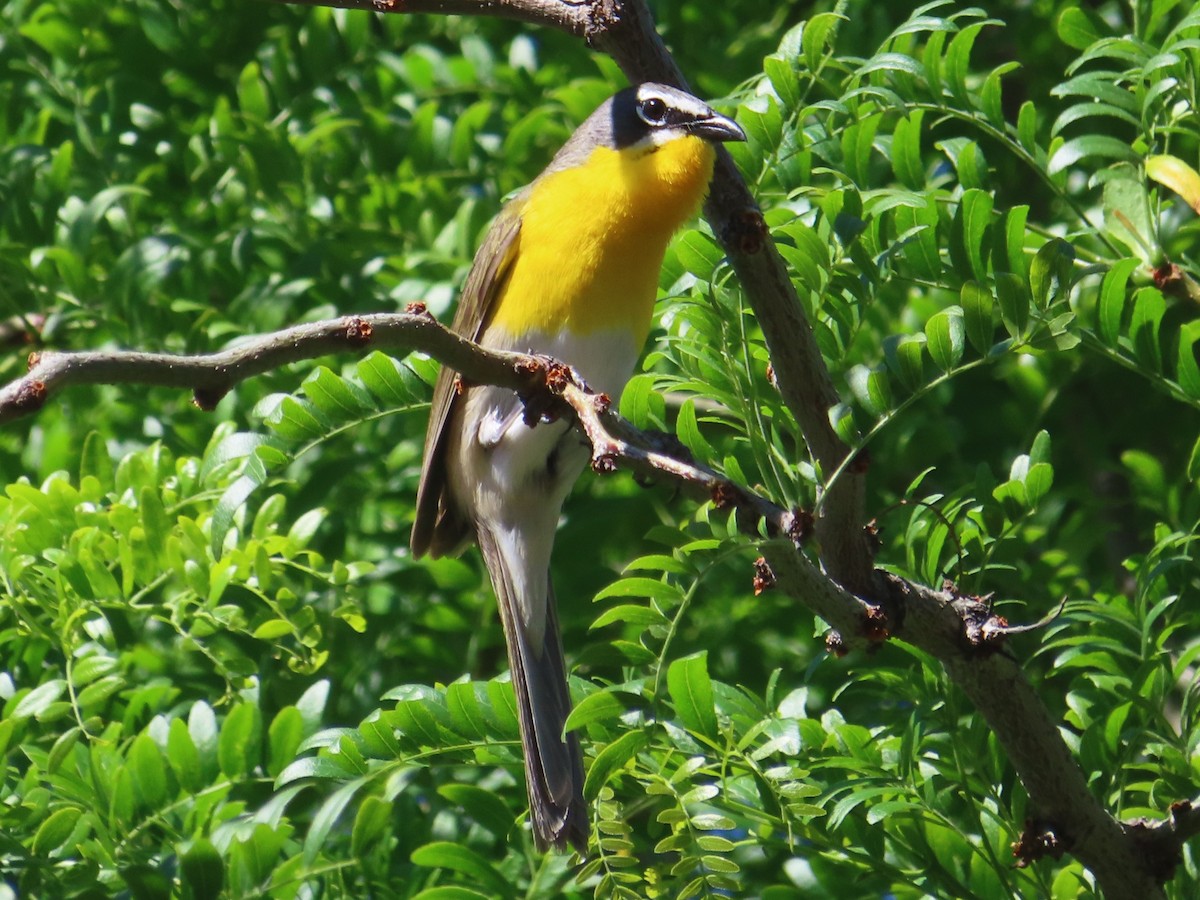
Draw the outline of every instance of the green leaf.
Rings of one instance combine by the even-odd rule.
[[[911,391],[919,389],[924,383],[924,349],[927,340],[924,334],[893,336],[886,339],[884,344],[885,356],[890,367],[907,389]]]
[[[202,700],[192,706],[188,719],[188,732],[203,768],[207,778],[216,771],[219,752],[219,735],[216,719],[211,707]]]
[[[660,611],[652,605],[644,605],[623,604],[606,610],[590,625],[590,630],[596,630],[616,622],[621,622],[631,624],[643,629],[655,625],[668,625],[670,620]]]
[[[1022,105],[1018,113],[1018,123],[1017,128],[1019,144],[1029,153],[1035,153],[1039,150],[1037,135],[1038,122],[1036,105],[1031,101],[1027,100]]]
[[[462,887],[451,885],[445,885],[424,889],[414,896],[413,900],[489,900],[489,895],[481,893]]]
[[[997,273],[996,278],[997,298],[1003,324],[1011,337],[1021,340],[1025,337],[1029,322],[1030,310],[1029,294],[1026,288],[1026,281],[1023,276],[1011,273]]]
[[[675,252],[687,271],[704,280],[711,280],[714,271],[724,257],[724,252],[712,239],[694,228],[685,232],[675,243]]]
[[[702,651],[690,656],[675,660],[669,665],[667,677],[668,690],[680,720],[684,726],[695,733],[715,740],[719,734],[715,710],[712,684],[707,671],[707,651]]]
[[[80,460],[80,481],[89,477],[96,478],[100,483],[102,492],[106,492],[112,489],[113,475],[113,465],[103,438],[97,431],[90,431],[85,437]]]
[[[268,772],[273,778],[278,776],[295,757],[298,747],[303,739],[305,730],[303,717],[299,709],[289,705],[280,710],[272,721],[268,731]]]
[[[410,386],[410,380],[415,377],[397,360],[383,353],[376,351],[357,363],[356,372],[366,388],[382,403],[389,406],[397,407],[413,402],[414,392]]]
[[[807,68],[811,73],[820,70],[825,54],[826,48],[830,47],[840,23],[847,18],[839,13],[826,12],[813,15],[804,26],[801,35],[801,51]]]
[[[256,627],[252,635],[256,639],[271,642],[294,632],[292,623],[284,619],[273,618],[267,620]]]
[[[1074,248],[1067,242],[1057,237],[1046,243],[1038,252],[1031,264],[1029,280],[1031,297],[1038,309],[1045,310],[1053,300],[1065,297],[1071,285],[1071,265],[1075,257]]]
[[[1120,243],[1127,250],[1129,255],[1135,255],[1149,265],[1159,256],[1155,249],[1157,230],[1157,219],[1151,208],[1151,198],[1144,182],[1131,167],[1119,167],[1115,170],[1107,170],[1103,190],[1104,220],[1106,234]]]
[[[336,374],[326,366],[320,366],[304,380],[302,387],[305,395],[318,410],[334,422],[353,420],[374,409],[369,397],[363,394],[361,390]]]
[[[353,856],[361,858],[378,844],[387,833],[392,814],[392,803],[376,796],[368,796],[363,799],[356,815],[351,834],[350,852]]]
[[[143,809],[148,810],[156,810],[165,803],[167,796],[166,768],[161,752],[152,738],[147,734],[141,734],[134,741],[129,751],[127,763],[133,775],[135,792]]]
[[[964,189],[977,189],[982,190],[986,188],[988,167],[982,152],[974,141],[966,141],[960,149],[955,160],[959,181]]]
[[[965,191],[954,217],[950,246],[952,260],[960,273],[965,276],[969,273],[971,277],[981,281],[986,279],[988,274],[987,261],[989,254],[989,235],[994,200],[989,193],[973,188]]]
[[[244,66],[238,80],[237,89],[239,105],[245,115],[263,122],[270,118],[270,106],[266,86],[261,77],[261,69],[256,61],[251,61]]]
[[[237,779],[247,775],[258,765],[261,754],[261,717],[257,706],[244,701],[233,708],[221,726],[217,754],[221,772],[231,779]]]
[[[1156,372],[1161,372],[1163,363],[1161,343],[1159,337],[1161,323],[1166,310],[1166,301],[1161,291],[1154,287],[1145,287],[1138,290],[1133,296],[1132,310],[1130,319],[1129,332],[1138,360],[1144,365]]]
[[[183,719],[175,718],[170,721],[167,745],[167,760],[181,786],[190,793],[195,793],[204,785],[204,779],[200,764],[200,758],[187,726]]]
[[[890,383],[886,371],[881,369],[873,369],[866,366],[859,365],[851,368],[847,375],[847,380],[855,396],[872,415],[879,417],[892,408],[893,400]]]
[[[1177,358],[1177,379],[1181,388],[1192,398],[1200,399],[1200,338],[1200,322],[1193,321],[1184,325],[1180,330]]]
[[[1030,508],[1036,507],[1040,501],[1049,491],[1053,483],[1053,468],[1049,463],[1041,462],[1032,464],[1022,480],[1025,486],[1027,502]]]
[[[328,510],[318,508],[309,511],[299,517],[288,532],[288,539],[295,549],[300,549],[306,547],[320,526],[328,516]]]
[[[960,301],[967,338],[978,353],[985,355],[991,349],[995,333],[995,299],[987,288],[974,281],[966,281],[960,291]]]
[[[46,771],[53,774],[59,770],[83,735],[82,727],[76,726],[63,733],[55,740],[45,766]],[[4,741],[0,741],[0,754],[5,750]]]
[[[917,277],[940,282],[944,274],[944,265],[939,250],[938,237],[939,215],[935,205],[927,204],[917,209],[902,205],[894,210],[896,226],[903,239],[900,245],[903,256]]]
[[[412,863],[427,868],[441,868],[460,873],[472,879],[488,889],[496,897],[515,897],[515,892],[511,883],[481,855],[463,844],[447,842],[433,842],[418,848],[411,855]]]
[[[573,708],[566,721],[565,731],[573,731],[580,730],[593,723],[604,722],[619,718],[631,709],[637,708],[642,704],[639,696],[613,688],[607,688],[589,694]]]
[[[654,392],[654,378],[649,375],[636,375],[630,379],[622,393],[619,406],[619,414],[640,429],[653,428],[660,424],[663,406],[661,397]]]
[[[509,807],[494,793],[474,785],[460,784],[443,784],[438,789],[438,793],[450,802],[462,807],[468,815],[498,838],[506,838],[512,830],[515,819]]]
[[[65,679],[58,678],[46,682],[33,689],[21,699],[11,713],[13,718],[32,717],[36,718],[44,715],[66,690],[67,685]]]
[[[1116,72],[1100,70],[1090,70],[1083,74],[1075,76],[1054,88],[1051,93],[1059,97],[1082,96],[1104,102],[1133,113],[1138,112],[1139,100],[1132,90],[1120,83],[1122,75]],[[1117,144],[1124,143],[1115,138],[1107,138]],[[1124,144],[1125,148],[1129,150],[1129,144]],[[1103,137],[1098,134],[1091,137]]]
[[[626,577],[610,584],[595,595],[594,602],[614,597],[641,597],[665,602],[673,606],[678,604],[683,596],[680,588],[672,583],[644,577]]]
[[[1090,13],[1079,7],[1067,7],[1060,15],[1056,24],[1056,31],[1059,38],[1070,47],[1079,50],[1089,47],[1099,39],[1100,35],[1097,24]]]
[[[1138,155],[1127,141],[1106,135],[1090,134],[1062,142],[1047,163],[1047,173],[1053,175],[1073,165],[1081,160],[1096,157],[1134,162],[1140,161]]]
[[[356,778],[343,784],[325,799],[313,817],[303,843],[303,857],[307,865],[311,865],[325,848],[325,843],[331,831],[345,809],[365,784],[365,778]]]
[[[481,684],[457,682],[448,686],[446,693],[446,706],[455,729],[466,737],[474,739],[484,739],[487,735],[488,730],[476,690],[486,692],[486,688]]]
[[[252,493],[265,479],[265,472],[261,472],[262,477],[246,474],[238,477],[222,494],[213,512],[211,526],[210,551],[214,559],[220,559],[223,554],[225,540],[233,527],[238,510],[242,508]]]
[[[1106,272],[1101,285],[1097,313],[1097,327],[1103,341],[1110,346],[1115,347],[1122,332],[1126,309],[1126,288],[1129,277],[1140,264],[1140,260],[1133,258],[1127,258],[1118,261]]]
[[[702,434],[699,428],[695,411],[695,399],[689,397],[679,408],[676,424],[676,433],[680,440],[698,460],[703,461],[710,459],[714,452],[712,447]]]
[[[936,364],[944,373],[954,369],[960,361],[965,347],[965,332],[963,310],[956,306],[940,311],[930,318],[926,325],[925,333],[930,354]]]
[[[1192,482],[1196,482],[1200,481],[1200,437],[1194,444],[1187,465],[1187,476]]]
[[[256,413],[263,415],[265,424],[286,440],[294,442],[310,441],[327,433],[333,428],[332,423],[317,413],[316,407],[309,403],[303,403],[288,394],[265,400],[256,408]],[[273,407],[267,400],[275,401]]]
[[[35,857],[44,859],[57,850],[63,847],[72,834],[82,814],[81,810],[75,807],[64,807],[50,814],[38,828],[33,838],[32,851]]]
[[[650,742],[646,732],[642,730],[628,731],[599,751],[589,768],[585,779],[584,796],[590,801],[595,800],[601,790],[611,778],[641,751]]]
[[[185,895],[195,900],[218,900],[224,887],[225,877],[224,865],[221,856],[211,841],[203,836],[190,842],[180,856],[181,880],[185,890]]]
[[[996,127],[1005,129],[1009,127],[1003,103],[1003,89],[1002,80],[1004,75],[1020,69],[1022,64],[1015,62],[1007,62],[998,66],[988,74],[980,91],[980,105],[989,122]]]
[[[921,141],[923,110],[915,110],[907,117],[896,122],[891,149],[891,158],[893,169],[899,181],[911,190],[921,190],[925,184],[925,168],[921,150]]]
[[[789,109],[795,107],[801,100],[801,91],[798,73],[794,61],[778,55],[772,55],[765,58],[763,62],[763,70],[784,107]]]

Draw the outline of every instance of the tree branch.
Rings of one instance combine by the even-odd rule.
[[[273,0],[290,5],[318,6],[389,13],[482,16],[506,18],[537,25],[553,27],[579,37],[586,37],[594,0]]]
[[[527,392],[529,376],[518,371],[515,364],[528,358],[520,354],[484,350],[441,325],[419,304],[411,304],[404,313],[353,316],[306,324],[246,340],[229,350],[197,356],[127,351],[34,352],[30,356],[30,372],[0,389],[0,425],[37,411],[57,392],[73,385],[130,384],[191,389],[199,407],[211,410],[225,393],[241,381],[294,362],[352,350],[375,349],[398,352],[422,348],[443,363],[480,381]]]

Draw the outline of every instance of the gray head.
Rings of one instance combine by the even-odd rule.
[[[579,165],[599,146],[618,150],[633,147],[644,147],[649,150],[683,136],[691,135],[715,142],[745,141],[745,133],[734,121],[717,113],[705,103],[692,95],[664,84],[646,82],[620,91],[607,100],[581,124],[555,157],[546,171],[557,171]]]

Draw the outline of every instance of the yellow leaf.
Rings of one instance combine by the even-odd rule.
[[[1181,196],[1196,212],[1200,214],[1200,173],[1178,158],[1168,155],[1157,155],[1147,158],[1145,164],[1146,174],[1151,179],[1165,186]]]

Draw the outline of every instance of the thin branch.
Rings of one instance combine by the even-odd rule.
[[[28,374],[0,388],[0,425],[36,412],[58,391],[74,385],[131,384],[191,389],[200,408],[210,409],[239,382],[297,361],[353,350],[376,349],[403,353],[419,347],[439,360],[476,380],[525,392],[528,378],[517,370],[516,364],[528,358],[520,354],[484,350],[440,325],[420,304],[413,304],[403,313],[352,316],[301,325],[240,342],[237,346],[220,352],[197,356],[124,351],[32,352]]]
[[[532,24],[553,27],[579,37],[587,37],[593,0],[274,0],[289,5],[319,6],[386,13],[455,15],[507,18]]]

